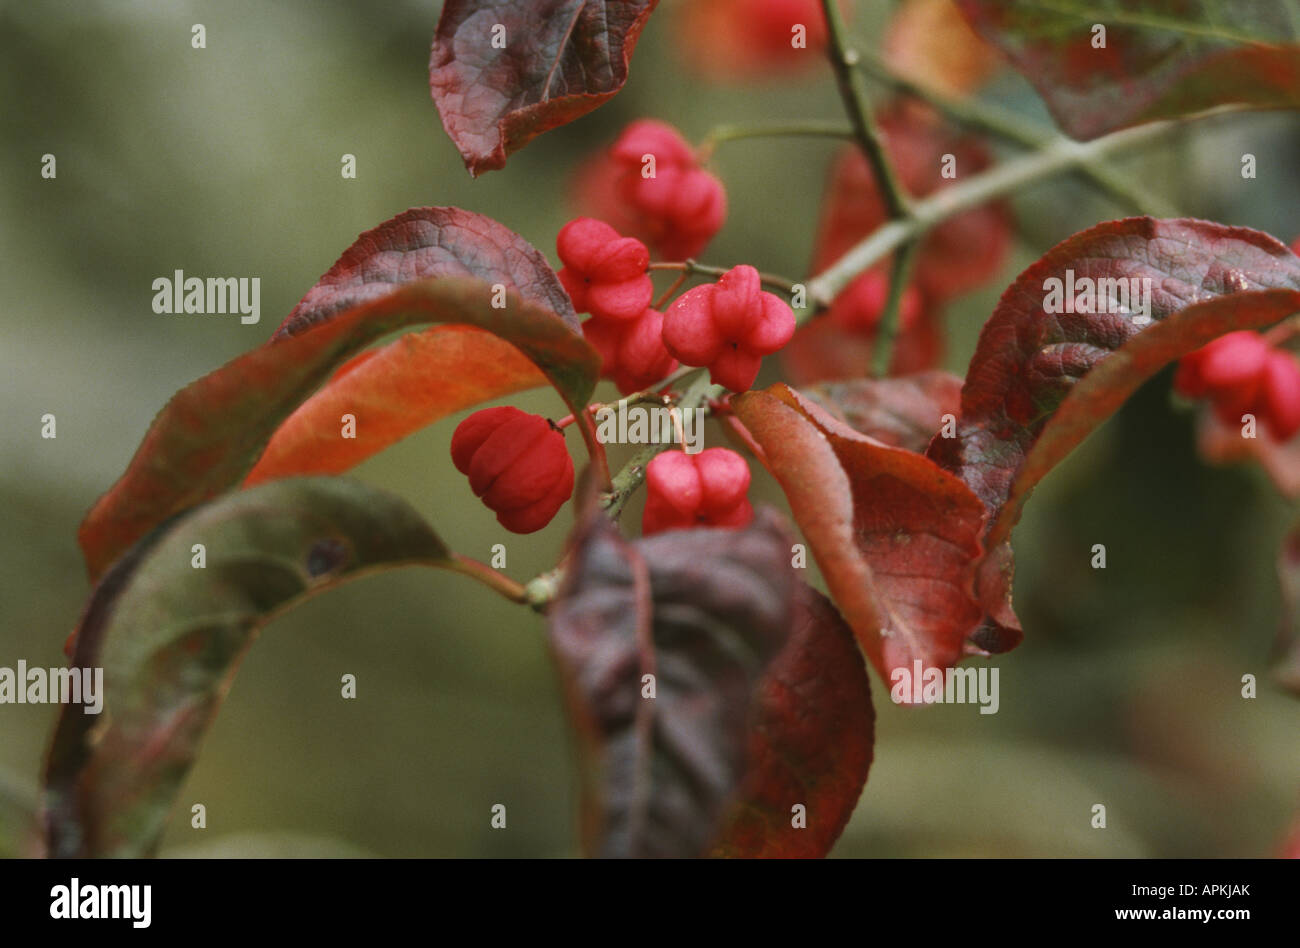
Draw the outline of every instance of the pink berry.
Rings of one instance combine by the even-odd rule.
[[[780,350],[792,337],[795,327],[794,314],[788,305],[773,294],[763,291],[758,273],[752,266],[740,265],[727,272],[714,284],[693,288],[675,300],[664,316],[663,340],[668,351],[685,365],[707,366],[714,381],[734,391],[744,391],[751,387],[758,373],[762,357]]]
[[[708,526],[721,527],[743,527],[753,519],[753,509],[747,495],[751,477],[747,464],[739,454],[724,448],[712,448],[693,455],[678,451],[659,453],[646,468],[647,495],[642,524],[642,534],[649,535],[669,530]]]

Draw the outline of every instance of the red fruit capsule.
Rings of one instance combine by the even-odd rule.
[[[1272,349],[1262,374],[1260,415],[1276,441],[1289,441],[1300,429],[1300,365],[1291,353]]]
[[[602,356],[602,376],[612,379],[623,395],[639,391],[666,377],[678,367],[678,363],[666,349],[662,339],[663,314],[648,307],[640,316],[631,320],[617,321],[594,318],[583,323],[584,336]]]
[[[740,265],[725,273],[717,283],[692,289],[675,300],[664,315],[663,340],[667,350],[684,364],[708,367],[714,381],[738,392],[749,389],[758,374],[762,356],[778,351],[791,339],[795,329],[795,317],[789,306],[773,294],[762,291],[759,273],[752,266]]]
[[[653,296],[653,284],[648,274],[649,252],[642,242],[630,237],[621,237],[612,226],[592,218],[578,218],[566,224],[557,237],[557,251],[564,265],[558,274],[577,311],[591,313],[598,318],[610,320],[629,320],[639,317],[650,304]]]
[[[751,477],[747,464],[741,456],[725,448],[711,448],[693,455],[678,451],[667,451],[656,456],[646,468],[647,497],[642,522],[642,533],[648,535],[669,530],[708,526],[719,527],[743,527],[753,519],[753,509],[747,495]]]
[[[546,526],[572,494],[574,482],[574,468],[562,435],[551,427],[547,419],[507,406],[477,411],[458,426],[452,437],[451,454],[457,470],[468,476],[471,488],[497,516],[498,522],[512,532],[524,534],[534,532]]]
[[[636,227],[666,258],[681,260],[697,255],[721,228],[727,211],[725,190],[717,178],[700,167],[690,146],[672,126],[653,120],[640,120],[629,125],[610,150],[610,160],[621,169],[614,189]]]

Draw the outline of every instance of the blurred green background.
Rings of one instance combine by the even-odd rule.
[[[0,510],[0,665],[57,665],[88,590],[74,535],[83,513],[123,470],[153,415],[176,389],[263,340],[358,233],[413,205],[457,205],[497,218],[553,257],[554,234],[569,215],[569,170],[636,116],[663,117],[697,139],[721,121],[840,116],[835,88],[824,71],[744,85],[709,85],[681,65],[672,2],[650,19],[624,93],[582,120],[538,139],[501,170],[472,181],[441,127],[427,90],[428,45],[439,13],[436,1],[0,2],[0,259],[5,305],[0,343]],[[1024,645],[1001,658],[1001,711],[982,717],[974,706],[897,709],[873,679],[879,718],[875,766],[837,856],[1244,856],[1273,854],[1300,801],[1300,705],[1267,681],[1267,656],[1280,611],[1274,552],[1293,515],[1255,469],[1209,470],[1194,457],[1192,416],[1172,406],[1164,373],[1042,484],[1015,536]],[[541,620],[457,575],[411,570],[371,578],[310,602],[269,626],[244,663],[181,797],[163,854],[373,854],[391,856],[563,856],[575,854],[576,779]],[[1187,214],[1264,229],[1288,241],[1300,230],[1300,130],[1291,115],[1259,115],[1217,123],[1122,164]],[[723,145],[715,161],[731,197],[731,216],[706,261],[805,273],[831,141],[767,140]],[[507,543],[510,575],[523,580],[554,564],[570,522],[567,511],[540,535],[505,535],[451,467],[446,447],[458,416],[410,438],[355,472],[408,498],[456,549],[487,560],[492,543]],[[1016,256],[995,283],[951,308],[949,367],[961,373],[1001,287],[1056,240],[1122,211],[1070,181],[1054,180],[1019,194]],[[260,276],[263,322],[154,315],[150,281],[180,268],[188,274]],[[0,705],[0,825],[32,798],[55,709]],[[1020,80],[1005,74],[986,93],[1046,121],[1040,103]],[[887,5],[861,4],[855,32],[874,38]],[[562,414],[556,395],[540,390],[514,402],[531,411]],[[508,830],[489,829],[493,803],[509,806]],[[1240,178],[1241,153],[1258,155],[1258,179]],[[775,485],[757,472],[757,495],[781,505]],[[1092,544],[1107,544],[1108,569],[1089,568]],[[57,415],[58,439],[41,440],[39,417]],[[189,828],[191,804],[207,806],[208,829]],[[1092,804],[1107,805],[1109,828],[1090,829]],[[1242,700],[1240,677],[1259,676],[1259,698]],[[341,700],[339,679],[357,675],[359,698]],[[357,155],[358,179],[340,178],[342,154]],[[206,25],[207,49],[190,48],[191,24]],[[57,155],[58,179],[39,176],[44,153]]]

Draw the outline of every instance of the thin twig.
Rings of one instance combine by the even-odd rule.
[[[872,371],[876,377],[888,376],[895,342],[898,334],[901,303],[920,241],[913,241],[903,246],[895,255],[891,264],[889,290],[884,310],[878,323],[872,351]]]
[[[652,262],[649,266],[650,271],[665,270],[683,271],[687,276],[702,275],[720,277],[726,274],[730,268],[726,268],[702,264],[692,259],[678,262]],[[769,288],[783,292],[788,296],[794,296],[796,283],[781,276],[760,272],[760,282]]]
[[[481,561],[456,553],[452,553],[448,564],[449,568],[478,580],[508,600],[518,603],[527,603],[529,600],[524,586]]]
[[[847,32],[837,0],[821,0],[828,31],[828,54],[842,99],[857,141],[869,163],[880,188],[888,215],[892,220],[908,217],[910,201],[899,181],[886,151],[883,140],[871,116],[867,93],[862,75],[856,68],[861,58],[857,50],[846,45]]]
[[[850,140],[855,138],[854,129],[840,122],[820,121],[761,124],[725,124],[717,126],[704,138],[697,150],[697,157],[701,163],[707,162],[712,156],[718,145],[728,142],[750,138],[817,137]]]

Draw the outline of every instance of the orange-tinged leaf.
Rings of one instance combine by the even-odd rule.
[[[379,349],[363,353],[364,360],[344,367],[332,380],[304,402],[281,424],[245,481],[245,486],[292,475],[341,473],[418,430],[450,414],[501,396],[546,384],[546,377],[523,353],[499,337],[468,326],[441,326],[410,333]],[[340,438],[341,418],[350,413],[355,421],[355,437]]]
[[[799,394],[779,383],[766,391],[747,393],[734,400],[735,412],[763,451],[767,464],[785,492],[795,518],[808,541],[833,597],[865,653],[886,682],[894,670],[920,660],[926,668],[952,666],[965,655],[964,640],[984,614],[974,594],[985,517],[982,504],[962,481],[920,454],[881,443],[848,427]]]
[[[898,72],[930,88],[953,95],[967,94],[978,88],[993,74],[1001,62],[999,52],[971,29],[953,0],[904,0],[891,20],[883,42],[883,52],[887,60]]]

